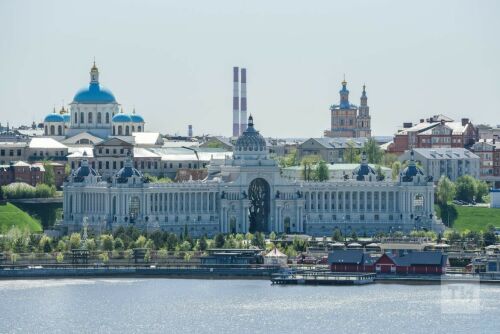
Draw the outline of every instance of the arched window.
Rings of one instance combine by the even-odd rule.
[[[62,134],[62,127],[60,124],[58,127],[58,135],[61,136]]]
[[[112,130],[114,136],[115,134],[116,136],[115,126],[113,126],[113,132]]]
[[[48,126],[45,126],[45,135],[48,135]]]
[[[102,123],[101,114],[101,112],[98,112],[97,115],[97,123],[100,124]]]
[[[75,124],[79,123],[78,122],[77,112],[75,112],[74,116]]]
[[[135,132],[135,127],[136,126],[132,125],[132,132]]]
[[[52,125],[50,127],[50,135],[55,135],[55,127],[56,126]]]
[[[80,114],[80,123],[83,124],[84,122],[84,114],[82,111]]]
[[[121,136],[122,134],[122,127],[120,124],[118,127],[118,135]]]
[[[93,114],[90,112],[88,115],[88,123],[91,124],[93,123]]]
[[[141,126],[138,126],[138,132],[141,132]]]
[[[110,120],[110,118],[109,113],[106,113],[106,124],[109,124]]]
[[[128,124],[125,128],[125,135],[128,136],[130,135],[129,131],[129,127]]]

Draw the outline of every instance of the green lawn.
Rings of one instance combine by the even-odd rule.
[[[0,204],[0,232],[3,233],[9,230],[12,226],[16,226],[22,230],[27,229],[33,232],[42,232],[42,227],[39,222],[23,211],[11,203],[5,204]]]
[[[500,209],[477,207],[457,206],[455,205],[458,215],[457,220],[453,224],[453,228],[462,231],[466,229],[473,231],[479,231],[481,230],[486,231],[487,226],[491,224],[496,227],[500,228]]]

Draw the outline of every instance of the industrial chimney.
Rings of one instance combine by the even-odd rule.
[[[239,127],[240,129],[239,114],[240,110],[239,109],[239,68],[237,67],[233,67],[233,127],[232,136],[234,137],[238,137],[239,135]]]
[[[247,102],[246,81],[246,68],[242,68],[241,71],[241,101],[240,108],[241,106],[240,121],[240,133],[243,133],[247,128]]]

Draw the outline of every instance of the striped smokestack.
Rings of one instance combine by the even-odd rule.
[[[241,71],[241,104],[240,125],[240,133],[243,133],[247,128],[247,107],[246,76],[246,68],[242,68]]]
[[[232,136],[234,137],[238,137],[239,135],[239,67],[233,67],[233,129]]]

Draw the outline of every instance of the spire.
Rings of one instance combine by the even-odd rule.
[[[97,67],[96,66],[95,61],[95,57],[94,60],[93,65],[90,72],[90,83],[93,84],[98,84],[99,82],[99,72]]]
[[[253,117],[250,113],[250,116],[248,118],[248,127],[253,127],[254,123],[253,122]]]

